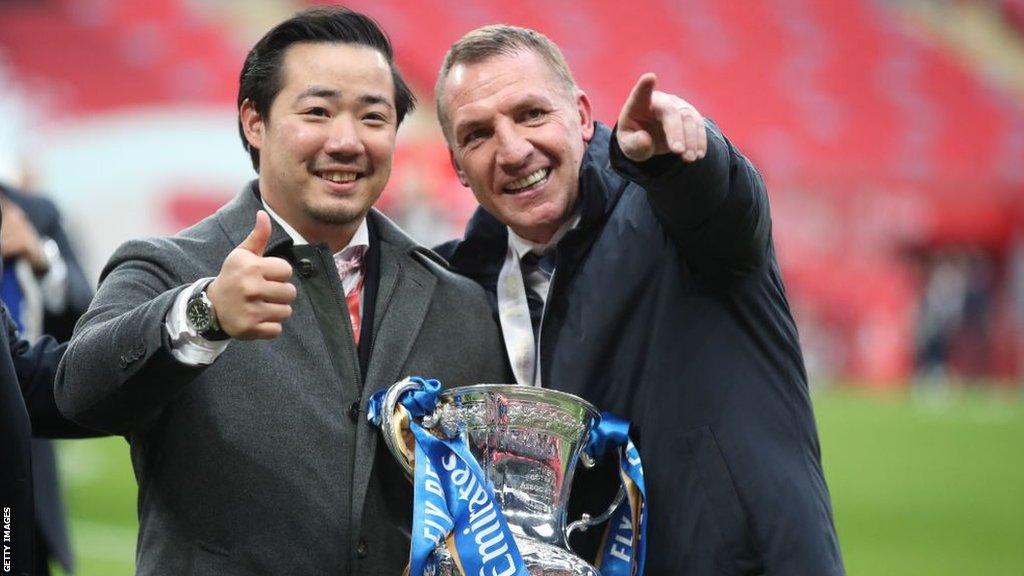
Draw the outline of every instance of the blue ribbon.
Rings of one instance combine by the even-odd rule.
[[[441,386],[439,381],[413,377],[412,381],[420,385],[420,389],[405,392],[399,400],[412,416],[409,424],[416,441],[414,484],[414,503],[410,559],[410,575],[421,576],[434,549],[445,539],[450,543],[449,549],[462,574],[483,574],[497,576],[529,576],[490,484],[460,436],[450,439],[436,438],[414,420],[434,411]],[[371,396],[368,409],[368,419],[379,425],[381,406],[385,390]]]
[[[412,389],[404,393],[401,399],[403,405],[414,416],[422,416],[433,412],[437,404],[437,398],[441,388],[441,383],[435,379],[426,379],[419,377],[411,377],[410,380],[420,385],[421,389]],[[380,424],[382,406],[384,398],[389,389],[385,388],[377,391],[369,399],[367,409],[367,420],[376,425]]]
[[[619,450],[620,474],[627,493],[627,498],[615,511],[609,521],[597,564],[602,576],[641,576],[645,571],[647,515],[646,504],[646,491],[639,453],[629,437],[629,422],[605,411],[601,417],[600,424],[591,431],[586,450],[595,459],[614,449]]]

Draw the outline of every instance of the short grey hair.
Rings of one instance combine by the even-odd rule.
[[[459,64],[470,64],[482,62],[491,58],[501,56],[513,56],[524,51],[532,51],[540,56],[547,64],[569,96],[574,96],[578,88],[561,50],[546,36],[534,30],[510,25],[500,24],[485,26],[471,31],[454,43],[445,55],[435,86],[435,94],[438,119],[446,138],[451,142],[452,138],[449,120],[442,106],[443,88],[448,75],[453,67]]]

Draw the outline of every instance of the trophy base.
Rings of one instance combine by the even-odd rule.
[[[600,576],[599,571],[579,557],[563,548],[529,539],[514,537],[528,572],[530,576]],[[444,546],[439,546],[433,553],[427,568],[424,572],[424,576],[462,576],[450,554]]]

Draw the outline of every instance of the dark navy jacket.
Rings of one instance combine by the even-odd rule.
[[[644,466],[649,502],[647,574],[719,575],[764,574],[826,576],[844,573],[828,492],[821,467],[819,445],[801,352],[772,244],[768,198],[759,172],[708,122],[709,151],[705,159],[689,165],[667,155],[637,165],[624,158],[607,126],[598,125],[580,172],[581,222],[557,244],[555,270],[542,323],[540,362],[543,386],[577,394],[601,408],[630,419]],[[507,228],[479,209],[467,227],[465,238],[437,248],[456,270],[483,285],[495,304],[495,284],[507,250]],[[594,483],[576,480],[573,500],[594,490]]]
[[[61,342],[70,340],[77,319],[87,310],[93,294],[92,288],[77,258],[76,253],[63,227],[61,215],[56,205],[46,197],[28,193],[0,184],[0,196],[5,196],[24,211],[25,215],[41,237],[51,238],[56,242],[67,269],[66,305],[62,311],[54,312],[43,307],[42,332]],[[37,532],[36,549],[38,554],[57,559],[65,572],[72,573],[74,566],[72,550],[69,540],[54,448],[48,439],[36,438],[32,440],[33,485],[36,508],[35,519]],[[11,274],[5,281],[17,281]]]
[[[66,346],[45,335],[33,344],[21,338],[5,306],[0,303],[0,520],[3,535],[11,534],[9,542],[1,538],[0,572],[21,575],[30,574],[33,566],[35,520],[32,477],[31,437],[95,437],[96,433],[69,422],[59,412],[55,403],[53,382],[58,365]]]

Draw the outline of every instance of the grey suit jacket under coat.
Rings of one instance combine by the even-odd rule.
[[[289,575],[398,574],[407,561],[412,490],[362,412],[351,411],[355,402],[365,411],[368,396],[409,374],[440,378],[446,387],[510,379],[499,331],[481,288],[447,270],[443,260],[415,243],[378,212],[369,215],[378,230],[381,270],[375,308],[373,345],[367,375],[362,376],[333,259],[326,246],[296,246],[276,222],[266,252],[292,261],[298,296],[280,337],[271,341],[232,342],[210,367],[188,367],[172,358],[163,320],[179,291],[199,278],[215,276],[228,253],[250,233],[260,203],[254,183],[215,214],[173,237],[130,241],[117,250],[105,268],[95,300],[79,324],[58,373],[56,392],[59,409],[80,424],[127,436],[139,489],[140,530],[137,555],[137,575]]]

